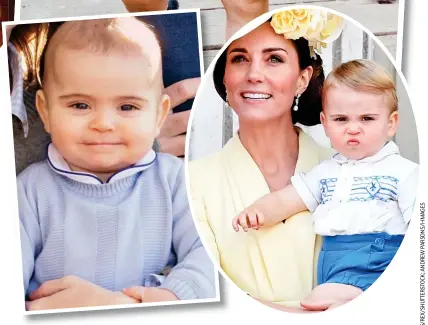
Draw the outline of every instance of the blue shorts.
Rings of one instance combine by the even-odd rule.
[[[386,233],[377,233],[373,234],[342,235],[334,236],[324,236],[322,248],[319,256],[317,278],[318,276],[318,285],[325,283],[339,283],[351,285],[360,288],[364,291],[373,284],[387,267],[395,255],[404,237],[403,235],[390,235]]]

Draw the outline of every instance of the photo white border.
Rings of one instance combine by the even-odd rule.
[[[120,322],[139,325],[149,322],[154,322],[158,325],[166,324],[170,325],[184,322],[191,323],[198,319],[206,325],[218,325],[226,321],[241,324],[265,324],[278,321],[283,322],[289,318],[287,313],[276,311],[257,302],[243,293],[233,284],[229,285],[221,281],[222,297],[221,304],[192,305],[188,308],[171,308],[159,310],[158,308],[146,308],[142,311],[135,309],[109,310],[103,312],[75,313],[64,315],[58,314],[38,316],[34,319],[20,316],[20,310],[24,308],[21,293],[13,292],[16,285],[21,283],[21,263],[20,256],[15,255],[20,251],[20,245],[13,245],[19,230],[13,217],[17,214],[15,167],[13,156],[12,126],[10,122],[10,112],[6,109],[10,106],[9,91],[5,84],[7,77],[0,80],[0,98],[4,101],[0,115],[0,134],[2,138],[2,153],[0,168],[0,177],[4,186],[0,188],[0,201],[3,206],[0,233],[1,256],[6,265],[2,263],[1,277],[4,283],[0,297],[0,308],[2,312],[2,320],[20,324],[30,324],[34,321],[57,324],[56,323],[87,325],[116,325]],[[408,48],[403,50],[403,58],[406,65],[405,73],[411,87],[409,96],[413,101],[413,109],[418,126],[419,140],[428,137],[428,129],[419,123],[427,118],[425,93],[426,73],[417,62],[426,62],[423,40],[425,32],[423,28],[428,10],[428,1],[413,1],[408,3],[406,9],[412,13],[404,24],[406,31],[405,35]],[[374,298],[372,303],[379,306],[379,310],[365,307],[359,309],[360,316],[369,313],[366,318],[348,316],[345,311],[339,314],[346,317],[333,319],[316,319],[318,325],[353,324],[363,325],[362,320],[371,324],[386,324],[391,321],[401,324],[415,324],[419,323],[418,260],[418,235],[409,237],[413,240],[409,257],[405,262],[412,264],[413,268],[405,285],[400,304],[394,304],[394,299],[386,299],[380,302]],[[6,76],[8,70],[2,46],[0,50],[0,76]],[[420,161],[428,161],[428,150],[420,145]],[[420,200],[428,197],[422,193],[428,193],[428,187],[422,183],[419,192]],[[19,18],[21,1],[16,0],[15,18]],[[421,180],[428,181],[422,167]],[[305,320],[289,324],[309,324]],[[397,41],[397,47],[404,46]],[[399,17],[399,22],[403,21],[404,17]],[[350,303],[339,309],[345,309]],[[393,289],[387,292],[393,294]]]
[[[247,295],[248,294],[236,285],[216,262],[215,263],[219,273],[227,280],[228,285],[235,287],[243,295],[265,308],[272,309],[273,312],[281,312],[284,316],[283,321],[287,320],[292,321],[291,324],[300,324],[305,325],[308,321],[318,321],[318,324],[336,324],[331,321],[339,315],[346,316],[349,312],[353,312],[351,308],[368,307],[363,304],[370,304],[370,299],[375,299],[374,295],[382,293],[382,288],[388,286],[384,282],[393,281],[392,273],[399,270],[398,261],[404,257],[404,251],[409,245],[412,229],[416,227],[416,222],[412,222],[406,235],[396,255],[388,268],[374,284],[359,297],[336,309],[327,311],[320,313],[311,313],[303,314],[284,312],[276,310],[270,307],[264,307],[263,305]],[[285,10],[300,9],[300,8],[324,10],[342,17],[348,21],[354,24],[367,34],[371,40],[375,42],[382,50],[386,55],[392,64],[396,72],[401,79],[405,90],[409,97],[410,104],[412,101],[407,82],[401,70],[401,54],[399,64],[382,42],[367,28],[351,17],[331,8],[303,3],[295,5],[286,5],[283,7],[272,10],[256,18],[247,24],[230,37],[218,52],[210,64],[205,73],[206,76],[212,76],[215,64],[223,51],[235,40],[245,35],[266,21],[271,17],[273,13]],[[192,194],[190,188],[190,182],[188,168],[189,160],[187,153],[185,162],[187,191],[191,202],[193,201]],[[195,97],[195,103],[200,102],[201,90],[208,81],[208,78],[202,78],[200,87]],[[194,112],[196,108],[192,108],[190,115],[187,134],[190,134],[192,126]],[[397,53],[402,53],[402,37],[403,33],[401,30],[400,35],[400,46],[398,43],[398,33],[397,36]],[[418,205],[420,201],[416,201],[412,220],[416,220],[418,216]],[[419,156],[421,156],[420,151],[420,145],[421,139],[419,129],[417,125],[416,130],[418,136]],[[199,224],[194,216],[192,202],[190,205],[197,229],[200,234]],[[186,137],[186,153],[189,152],[190,144],[190,137]],[[341,322],[336,322],[340,325],[344,318],[348,324],[351,324],[349,318],[344,317]],[[215,260],[209,250],[207,250],[213,263]],[[205,240],[201,234],[201,240],[207,248]],[[420,186],[418,192],[418,198],[420,195]],[[414,119],[417,121],[416,114]],[[401,28],[403,27],[403,23],[401,23]],[[414,113],[413,105],[411,104]]]
[[[202,34],[200,18],[200,9],[196,9],[182,9],[166,11],[158,11],[116,14],[82,16],[76,17],[52,18],[45,19],[23,20],[2,22],[2,27],[3,39],[6,40],[6,26],[14,26],[23,24],[42,23],[89,20],[111,18],[134,17],[140,17],[158,15],[174,15],[186,13],[196,13],[197,25],[200,71],[201,77],[204,76]],[[57,309],[38,311],[27,311],[23,307],[23,315],[29,315],[52,314],[62,313],[105,310],[136,308],[154,307],[178,305],[184,305],[220,302],[219,279],[217,269],[218,268],[214,267],[216,292],[216,298],[197,299],[150,303],[134,304],[114,305],[91,307]],[[13,245],[18,245],[20,253],[19,257],[22,261],[20,237],[18,225],[18,212],[15,216],[16,219],[15,236],[18,242]],[[13,114],[9,95],[8,104],[8,113]],[[2,46],[5,57],[7,60],[7,46]],[[6,78],[7,90],[10,87],[8,78]],[[21,279],[23,276],[23,271],[21,266],[20,271]],[[24,293],[24,287],[21,283],[21,292]],[[15,199],[17,202],[17,195]],[[10,115],[9,120],[11,121]]]

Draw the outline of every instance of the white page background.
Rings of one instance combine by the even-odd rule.
[[[413,221],[402,245],[390,266],[379,280],[359,298],[333,311],[319,314],[299,315],[281,312],[262,305],[247,296],[229,281],[221,279],[221,303],[217,303],[128,309],[35,316],[23,316],[24,304],[22,294],[22,285],[19,235],[13,150],[12,127],[10,116],[9,91],[7,84],[7,66],[4,46],[0,51],[0,133],[2,153],[0,161],[0,175],[3,185],[0,189],[1,222],[0,227],[0,255],[1,259],[0,272],[1,289],[0,300],[0,324],[78,324],[82,325],[111,324],[205,324],[217,324],[224,322],[235,324],[267,324],[273,322],[284,324],[318,324],[322,325],[347,324],[418,324],[419,317],[419,202],[426,199],[427,162],[428,146],[424,144],[427,134],[426,120],[427,114],[427,101],[426,97],[428,80],[427,57],[428,53],[426,19],[428,11],[428,1],[407,1],[404,37],[403,64],[418,128],[420,146],[421,176],[419,191],[419,200],[416,204]]]

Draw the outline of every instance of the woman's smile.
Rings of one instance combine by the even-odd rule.
[[[261,101],[269,99],[273,96],[272,95],[267,93],[257,92],[244,92],[240,95],[245,99]]]

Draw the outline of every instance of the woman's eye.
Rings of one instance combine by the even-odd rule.
[[[89,108],[89,105],[88,105],[84,103],[76,103],[71,105],[70,106],[70,107],[81,110],[84,110]]]
[[[124,104],[126,105],[121,105],[120,108],[121,111],[129,111],[138,110],[138,108],[136,106],[128,104]]]
[[[269,58],[270,62],[275,63],[282,63],[283,61],[281,57],[277,56],[272,56]]]
[[[246,61],[245,57],[240,55],[236,55],[238,56],[233,57],[231,61],[233,63],[238,63]]]

